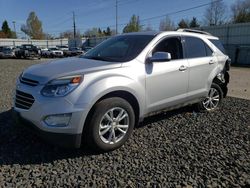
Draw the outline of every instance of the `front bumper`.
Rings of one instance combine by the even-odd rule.
[[[36,130],[40,136],[44,138],[53,144],[63,146],[76,148],[80,147],[80,142],[82,133],[85,120],[89,110],[89,105],[86,103],[78,103],[76,104],[72,102],[66,97],[61,97],[55,98],[45,97],[40,94],[40,92],[44,85],[30,86],[26,84],[21,83],[19,79],[17,81],[16,93],[14,95],[14,105],[13,109],[14,113],[17,118],[19,123],[25,125],[29,124],[31,128]],[[47,116],[65,114],[69,114],[70,112],[71,116],[67,126],[51,126],[46,124],[44,120]],[[23,97],[22,100],[27,99],[33,97],[34,102],[30,106],[29,108],[22,108],[16,105],[17,91],[22,92]],[[30,99],[25,102],[31,102]]]
[[[35,125],[21,116],[20,113],[12,109],[13,118],[15,119],[16,124],[20,125],[26,128],[28,128],[38,135],[40,137],[49,143],[55,145],[62,147],[71,148],[80,148],[81,144],[82,134],[78,134],[60,133],[48,132],[43,130],[39,128]]]

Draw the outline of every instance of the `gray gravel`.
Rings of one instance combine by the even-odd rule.
[[[220,109],[214,112],[206,113],[196,113],[189,107],[174,111],[160,114],[146,119],[134,132],[131,139],[121,148],[110,153],[98,154],[91,153],[86,147],[81,150],[65,150],[47,144],[29,132],[14,126],[11,117],[11,93],[14,87],[15,78],[20,74],[21,70],[37,61],[0,60],[1,71],[0,76],[0,153],[0,187],[33,187],[72,186],[95,187],[184,187],[192,186],[197,187],[250,187],[250,101],[233,98],[225,99]]]

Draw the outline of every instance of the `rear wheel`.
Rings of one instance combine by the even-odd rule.
[[[207,97],[202,101],[197,104],[197,107],[199,111],[211,111],[217,109],[220,104],[222,100],[223,96],[223,94],[222,90],[218,84],[212,83],[212,84]]]
[[[88,139],[87,142],[93,148],[100,151],[110,151],[116,149],[120,147],[127,141],[131,134],[133,130],[135,122],[135,117],[133,109],[131,105],[125,100],[121,98],[116,97],[112,98],[105,99],[95,105],[93,113],[90,120],[86,126],[87,130],[86,129]]]

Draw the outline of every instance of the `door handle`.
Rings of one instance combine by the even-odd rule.
[[[212,59],[211,61],[210,59],[209,64],[214,64],[215,63]]]
[[[179,69],[179,71],[184,71],[188,68],[186,66],[182,65],[181,65]]]

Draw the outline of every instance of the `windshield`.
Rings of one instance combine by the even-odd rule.
[[[101,43],[101,44],[94,48],[90,50],[85,54],[79,57],[84,58],[93,59],[105,61],[118,62],[124,62],[129,61],[135,58],[145,47],[154,37],[153,35],[123,35],[119,36],[113,37]]]

